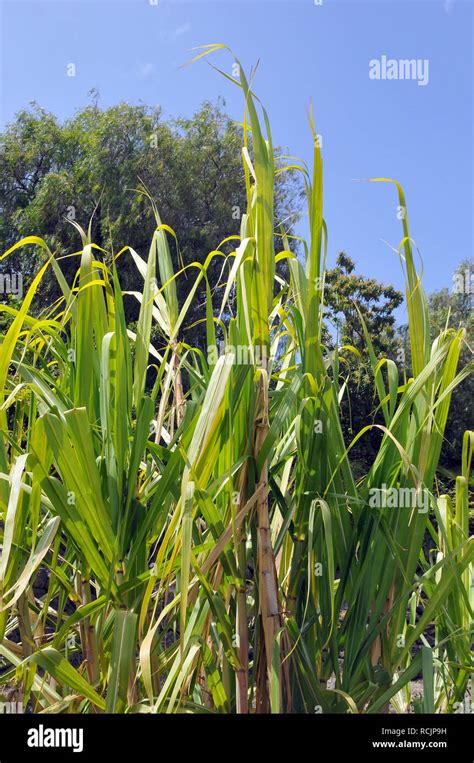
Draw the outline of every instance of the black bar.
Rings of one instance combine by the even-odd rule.
[[[254,763],[259,744],[263,753],[281,758],[289,750],[292,754],[292,761],[308,760],[308,762],[353,759],[354,755],[367,759],[383,761],[388,754],[391,759],[417,758],[420,762],[456,756],[455,763],[473,763],[473,716],[461,713],[449,715],[326,715],[237,716],[182,714],[173,716],[146,714],[112,715],[60,715],[0,714],[0,763],[13,763],[31,760],[66,761],[123,761],[144,762],[151,757],[159,761],[163,756],[182,759],[184,753],[197,763],[219,758],[224,754],[239,747],[249,763]],[[48,742],[71,745],[50,747]]]

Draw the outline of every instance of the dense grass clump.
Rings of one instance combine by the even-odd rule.
[[[341,367],[354,348],[345,346],[329,354],[322,342],[327,233],[323,216],[323,174],[321,153],[313,121],[314,159],[312,172],[299,165],[305,183],[310,234],[300,261],[284,228],[274,231],[274,155],[268,121],[240,68],[240,84],[245,100],[243,160],[247,205],[232,255],[224,255],[218,241],[203,263],[188,266],[189,297],[180,305],[170,248],[176,234],[158,218],[146,261],[128,246],[114,256],[95,245],[83,230],[77,277],[71,286],[44,240],[30,235],[8,251],[32,244],[44,249],[45,261],[18,309],[2,306],[11,318],[0,349],[0,502],[2,545],[0,564],[0,651],[4,667],[0,681],[36,712],[352,712],[411,711],[413,679],[421,675],[424,695],[414,703],[414,710],[454,712],[462,707],[469,689],[474,547],[469,535],[468,492],[474,433],[465,433],[461,470],[452,496],[437,494],[436,472],[453,390],[470,372],[457,367],[465,330],[445,329],[431,342],[428,304],[415,266],[406,214],[399,253],[406,280],[412,378],[391,359],[377,357],[361,316],[373,377],[374,398],[383,418],[378,449],[368,471],[355,481],[350,448],[370,433],[366,426],[346,448],[339,407],[345,391]],[[198,290],[205,290],[207,352],[186,343],[187,314]],[[53,269],[63,295],[59,303],[46,305],[38,318],[29,309],[46,269]],[[144,282],[141,293],[123,294],[120,285],[120,263],[131,256]],[[125,323],[124,298],[140,302],[140,316],[134,333]],[[215,262],[222,264],[224,287],[212,291],[206,273]],[[400,206],[406,207],[402,188],[392,180],[394,184]],[[423,551],[427,532],[434,550]],[[161,342],[150,344],[158,329]],[[204,55],[222,46],[207,46]]]

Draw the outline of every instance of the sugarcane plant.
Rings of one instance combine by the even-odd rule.
[[[466,329],[446,329],[431,343],[429,309],[417,269],[406,211],[398,256],[405,275],[411,356],[411,375],[389,358],[377,357],[361,314],[360,322],[372,371],[378,423],[366,425],[348,444],[343,437],[341,402],[346,391],[341,366],[357,349],[346,345],[329,351],[323,340],[327,235],[323,212],[323,163],[312,113],[313,167],[291,160],[284,166],[276,161],[268,118],[237,58],[238,79],[228,78],[243,91],[242,156],[247,205],[239,230],[192,265],[179,267],[177,232],[163,222],[143,183],[139,188],[152,206],[157,224],[146,260],[128,245],[115,254],[94,244],[88,231],[75,224],[81,238],[76,279],[68,285],[58,258],[43,239],[29,235],[2,256],[31,245],[42,249],[45,261],[18,308],[1,305],[9,320],[0,349],[0,501],[2,550],[0,560],[0,683],[34,712],[346,713],[420,710],[454,712],[465,703],[472,674],[473,544],[469,534],[469,492],[474,433],[466,433],[455,495],[438,495],[436,472],[453,390],[473,369],[457,367]],[[274,217],[274,174],[290,170],[303,174],[310,236],[296,249],[293,236]],[[375,426],[381,437],[376,457],[364,477],[355,479],[350,451]],[[189,305],[202,293],[206,302],[206,351],[185,342]],[[31,305],[44,277],[51,269],[61,288],[62,299],[33,313]],[[131,257],[144,284],[140,292],[122,292],[119,268],[124,257]],[[126,321],[124,301],[139,301],[139,319],[133,331]],[[209,266],[220,261],[225,284],[217,290],[208,277]],[[184,274],[192,285],[183,304],[179,305],[177,282]],[[411,698],[411,681],[421,673],[424,689],[422,701]],[[375,178],[394,185],[400,207],[407,210],[402,188],[394,180]],[[209,44],[195,57],[203,58],[225,47]],[[428,532],[436,548],[426,556],[423,541]],[[36,586],[39,575],[47,578],[46,593]],[[425,634],[434,625],[434,642]]]

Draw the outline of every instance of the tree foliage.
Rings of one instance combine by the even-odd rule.
[[[474,272],[474,261],[462,261],[454,273],[452,289],[444,288],[429,295],[429,302],[431,314],[431,330],[433,339],[447,326],[456,329],[462,327],[466,329],[466,339],[463,345],[460,356],[460,366],[466,366],[472,358],[474,335],[473,294]],[[451,403],[451,410],[446,429],[445,438],[441,455],[441,463],[448,466],[453,466],[459,463],[464,433],[467,429],[472,429],[474,425],[473,407],[474,393],[474,377],[470,374],[453,392]]]
[[[355,433],[364,426],[383,420],[375,400],[372,374],[361,317],[372,340],[376,356],[396,359],[400,344],[396,329],[395,309],[403,302],[403,295],[391,285],[384,284],[356,273],[356,263],[342,251],[337,258],[335,267],[327,271],[325,296],[326,304],[326,342],[332,349],[341,344],[350,348],[344,355],[344,361],[341,366],[343,374],[347,378],[346,392],[342,405],[343,415],[342,420],[345,439],[347,445]],[[353,454],[362,467],[372,459],[380,440],[380,430],[372,430],[369,436],[356,445]]]
[[[71,221],[76,220],[85,228],[92,217],[92,238],[96,244],[116,253],[125,245],[132,245],[141,256],[147,258],[150,239],[156,224],[149,199],[137,189],[144,186],[155,201],[162,219],[175,230],[180,250],[172,253],[177,267],[197,262],[203,263],[208,253],[229,235],[237,235],[246,203],[241,156],[242,129],[223,112],[224,103],[205,102],[191,118],[164,120],[161,109],[123,103],[102,110],[95,100],[63,123],[36,104],[20,112],[0,137],[0,243],[3,252],[19,238],[41,229],[49,246],[59,256],[79,250],[80,238]],[[284,172],[276,176],[275,221],[296,219],[300,205],[301,186],[294,173]],[[130,257],[120,260],[120,276],[124,290],[136,290],[140,285]],[[38,254],[31,249],[28,256],[22,255],[21,270],[27,282],[38,267]],[[41,299],[53,299],[60,294],[54,278],[48,278],[42,286]],[[192,310],[192,323],[204,317],[205,292],[201,291]],[[66,276],[71,281],[77,269],[78,258],[70,257],[61,263]],[[207,276],[215,288],[221,275],[221,266],[217,260]],[[188,278],[178,280],[180,302],[188,292]],[[133,320],[135,303],[128,299],[126,306],[128,318]],[[20,268],[13,257],[8,266]]]

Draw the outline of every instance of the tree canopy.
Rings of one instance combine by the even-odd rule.
[[[474,293],[474,261],[462,261],[457,268],[453,276],[453,285],[451,289],[445,288],[436,291],[429,295],[429,300],[431,320],[431,333],[433,338],[447,327],[456,329],[463,326],[466,330],[466,341],[461,349],[460,358],[460,367],[466,366],[472,359],[472,354],[474,338],[474,314],[472,309]],[[445,438],[441,455],[441,464],[450,466],[459,461],[464,433],[467,429],[472,429],[474,425],[473,409],[474,391],[474,377],[471,373],[453,390],[450,413],[445,432]]]
[[[0,241],[3,252],[21,237],[40,232],[58,257],[79,250],[80,238],[71,221],[75,220],[85,228],[92,217],[92,241],[115,254],[125,245],[131,245],[146,260],[155,221],[149,199],[136,189],[144,185],[156,203],[162,221],[175,230],[179,244],[179,264],[202,263],[217,243],[239,233],[240,219],[246,205],[241,152],[241,127],[225,114],[223,101],[216,104],[205,102],[191,118],[164,119],[160,108],[124,103],[103,110],[95,100],[63,123],[36,104],[20,112],[0,137]],[[297,218],[300,206],[301,185],[295,173],[285,172],[276,175],[275,221]],[[120,264],[120,276],[123,289],[132,290],[140,286],[136,270],[130,258],[122,257]],[[38,269],[37,253],[32,249],[28,263],[22,253],[21,270],[26,281]],[[66,275],[72,278],[79,264],[76,257],[62,262]],[[55,279],[44,280],[50,297],[59,296]],[[191,316],[195,321],[202,317],[202,293]],[[209,274],[210,283],[217,284],[220,267],[217,262]],[[186,276],[178,280],[179,297],[186,294]],[[128,317],[133,319],[136,305],[128,299]]]

